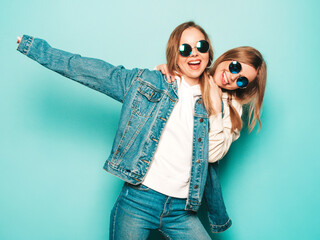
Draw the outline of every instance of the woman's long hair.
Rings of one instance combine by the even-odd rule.
[[[215,61],[213,66],[208,73],[213,76],[219,64],[225,61],[236,61],[247,64],[253,67],[257,70],[257,76],[247,87],[243,89],[229,90],[225,90],[228,94],[228,104],[230,107],[230,116],[232,124],[231,132],[235,129],[241,130],[242,126],[242,121],[240,117],[235,109],[232,105],[232,98],[234,98],[242,104],[249,104],[248,126],[251,133],[257,121],[259,122],[259,130],[261,127],[260,114],[262,106],[266,84],[267,73],[267,69],[266,64],[260,52],[254,48],[246,46],[232,49],[228,51],[223,54]]]
[[[177,63],[178,61],[179,52],[178,52],[180,41],[183,31],[189,28],[193,28],[197,29],[204,35],[205,39],[209,44],[209,60],[207,65],[207,69],[200,75],[199,80],[204,105],[209,115],[214,112],[212,107],[210,95],[210,90],[208,70],[212,64],[213,58],[213,51],[210,39],[204,29],[192,21],[190,21],[181,24],[174,29],[170,36],[167,44],[166,55],[168,70],[172,75],[176,75],[176,72],[181,73]]]

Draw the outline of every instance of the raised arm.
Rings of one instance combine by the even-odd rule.
[[[239,138],[240,132],[236,130],[231,133],[231,128],[232,126],[230,116],[230,109],[227,101],[228,97],[227,93],[222,94],[221,88],[216,85],[211,76],[209,80],[210,88],[210,95],[214,114],[209,117],[210,126],[209,137],[209,162],[212,163],[217,161],[224,157],[228,151],[232,142]],[[242,115],[242,106],[236,100],[232,100],[232,104],[240,116]]]
[[[222,98],[223,106],[223,113],[221,112],[209,117],[210,124],[209,139],[209,162],[215,162],[223,158],[228,151],[232,142],[238,139],[240,135],[240,131],[236,130],[231,133],[231,125],[232,127],[230,116],[230,109],[227,102],[227,96],[223,94]],[[232,100],[232,104],[240,116],[242,115],[242,105],[235,100]]]
[[[17,50],[49,69],[54,71],[64,76],[103,93],[117,100],[122,102],[126,94],[132,83],[138,74],[139,69],[128,70],[121,66],[116,67],[108,63],[98,59],[83,57],[78,54],[74,54],[53,48],[44,40],[25,35],[17,41],[19,44]]]

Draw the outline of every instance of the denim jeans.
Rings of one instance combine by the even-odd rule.
[[[187,240],[195,239],[202,240],[206,240],[211,239],[197,216],[196,212],[185,210],[186,203],[186,199],[170,197],[155,191],[141,184],[137,186],[125,183],[123,188],[111,212],[110,225],[110,240],[140,240],[147,239],[151,229],[157,229],[168,239],[172,239],[176,240],[180,239]]]

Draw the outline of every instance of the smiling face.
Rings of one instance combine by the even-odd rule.
[[[184,57],[179,54],[178,57],[177,63],[179,67],[181,73],[186,81],[190,85],[194,85],[199,83],[199,78],[206,68],[208,64],[209,58],[209,52],[201,53],[197,50],[196,45],[200,40],[205,40],[205,36],[198,29],[191,27],[183,31],[180,41],[179,45],[184,44],[189,44],[193,48],[190,56]]]
[[[249,81],[250,84],[256,77],[257,75],[257,70],[253,67],[250,65],[240,62],[242,68],[240,72],[236,74],[232,74],[229,70],[229,66],[232,61],[225,61],[223,62],[222,62],[218,65],[213,77],[213,79],[217,85],[221,88],[228,90],[234,90],[239,88],[237,85],[237,79],[240,77],[246,77]]]

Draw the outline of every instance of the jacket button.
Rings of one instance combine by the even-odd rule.
[[[198,138],[198,142],[201,142],[202,139],[200,138]]]
[[[203,122],[203,118],[201,118],[200,120],[201,124]]]
[[[196,163],[200,163],[201,161],[199,158],[196,162]]]
[[[198,185],[196,185],[195,184],[194,189],[198,189]]]
[[[201,104],[203,102],[200,100],[198,100],[198,104]]]

